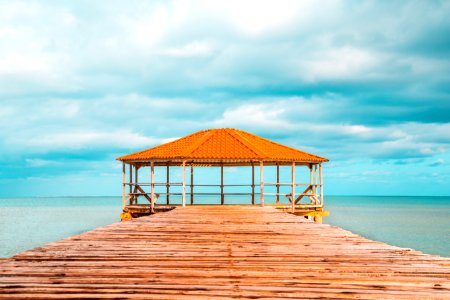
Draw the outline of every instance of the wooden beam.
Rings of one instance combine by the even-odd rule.
[[[264,175],[263,170],[264,168],[263,161],[260,161],[260,202],[261,206],[264,206]]]
[[[277,175],[276,188],[277,192],[276,199],[276,204],[279,204],[279,200],[280,200],[279,196],[280,192],[280,179],[279,166],[278,163],[276,167],[277,169]]]
[[[224,205],[224,168],[222,164],[221,167],[221,205]]]
[[[186,161],[183,161],[182,166],[182,206],[185,207],[186,205],[186,176],[185,171]]]
[[[170,168],[169,164],[167,164],[166,169],[166,204],[169,205],[170,203]]]
[[[292,189],[291,194],[292,199],[291,204],[291,210],[293,214],[295,211],[295,198],[296,200],[295,193],[295,162],[292,162],[292,167],[291,174],[292,176],[291,191]]]
[[[310,190],[312,190],[312,185],[310,185],[295,199],[294,203],[296,204],[301,201],[302,198],[306,195],[307,195]],[[293,197],[292,199],[294,199]]]
[[[190,170],[190,204],[193,205],[194,203],[194,171],[193,166],[191,163]]]
[[[122,162],[122,209],[124,209],[126,205],[126,182],[125,184],[126,178],[126,167],[124,162]]]
[[[255,203],[255,177],[254,166],[253,161],[251,166],[252,170],[252,205],[256,204]]]
[[[155,162],[151,161],[151,212],[154,213],[154,204],[155,200],[154,185],[154,163]]]
[[[145,197],[149,202],[150,204],[152,203],[152,199],[151,196],[149,196],[147,192],[144,191],[140,185],[136,184],[135,187],[135,192],[131,194],[134,195],[136,197],[141,195]]]

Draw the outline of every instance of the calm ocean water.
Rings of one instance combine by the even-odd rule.
[[[330,217],[324,218],[324,223],[339,226],[368,238],[403,247],[413,248],[428,253],[450,257],[450,197],[385,197],[351,196],[327,196],[326,201],[326,207],[331,213]],[[121,199],[117,197],[56,197],[54,198],[0,198],[0,257],[8,257],[23,251],[104,225],[119,221],[119,215],[121,211]],[[229,202],[237,203],[238,199]]]

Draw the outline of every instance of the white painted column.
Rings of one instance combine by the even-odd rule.
[[[261,206],[264,206],[264,170],[263,161],[260,161],[260,200]]]
[[[139,179],[139,168],[136,164],[135,169],[135,184],[138,185]]]
[[[129,197],[130,201],[129,199],[129,204],[131,205],[133,204],[131,199],[132,199],[131,193],[133,193],[133,184],[132,186],[133,182],[133,166],[131,163],[129,166],[129,195],[130,193]]]
[[[295,198],[296,200],[295,191],[295,162],[292,162],[292,168],[291,173],[292,177],[291,188],[291,195],[292,199],[291,208],[292,213],[296,212],[295,211]]]
[[[323,206],[324,205],[324,201],[323,186],[323,179],[322,164],[319,165],[320,171],[320,199],[321,203],[319,203]]]
[[[126,163],[122,162],[122,208],[124,209],[126,205],[126,182],[125,184],[126,178],[126,169],[125,164]]]
[[[154,204],[155,200],[154,185],[154,161],[151,161],[151,172],[150,176],[151,182],[150,184],[151,188],[151,212],[154,213]]]
[[[276,176],[277,180],[276,178],[276,194],[277,192],[276,198],[276,202],[277,206],[279,204],[280,188],[280,171],[279,173],[280,169],[279,165],[277,162],[276,169],[276,174],[277,172]]]
[[[185,169],[186,163],[187,162],[183,161],[182,166],[182,206],[185,207],[186,205],[186,178]]]
[[[133,167],[131,163],[129,166],[129,193],[132,193],[132,189],[133,175]]]

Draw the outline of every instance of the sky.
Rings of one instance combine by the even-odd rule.
[[[278,142],[329,158],[330,162],[324,165],[325,194],[334,195],[450,195],[450,1],[134,1],[0,1],[0,196],[121,195],[121,164],[114,159],[121,155],[148,148],[203,129],[227,127],[242,129]],[[233,170],[228,177],[239,178],[239,171]]]

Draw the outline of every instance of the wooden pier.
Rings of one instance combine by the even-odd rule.
[[[62,298],[117,299],[172,299],[237,298],[345,299],[351,298],[366,299],[450,299],[450,259],[430,255],[369,240],[342,229],[324,224],[318,224],[271,207],[243,206],[188,206],[126,222],[116,223],[34,249],[0,261],[0,299],[58,299]]]

